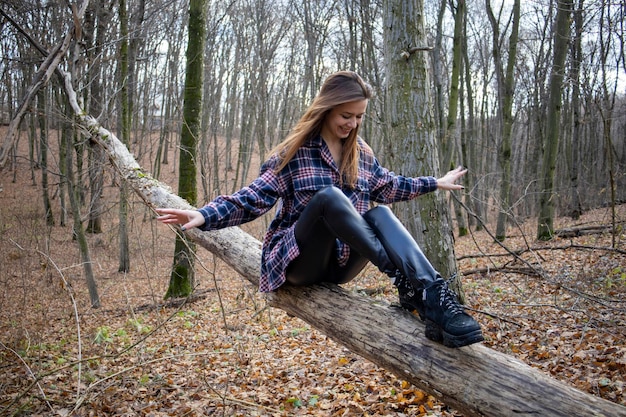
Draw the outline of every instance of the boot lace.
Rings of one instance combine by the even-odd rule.
[[[449,311],[453,315],[460,314],[464,313],[464,309],[459,303],[456,298],[456,294],[449,288],[448,284],[448,280],[444,280],[441,286],[439,296],[439,301],[444,310]]]
[[[393,278],[393,284],[400,290],[407,294],[414,292],[414,288],[403,274],[398,270],[397,270],[392,274],[389,275]]]

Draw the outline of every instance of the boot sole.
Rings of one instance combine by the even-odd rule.
[[[461,335],[453,335],[446,332],[433,322],[428,320],[426,323],[425,335],[428,339],[442,344],[447,347],[453,348],[457,348],[466,346],[484,341],[484,338],[480,329]]]
[[[443,331],[444,330],[432,321],[424,319],[419,313],[416,307],[408,303],[401,303],[401,306],[425,322],[425,336],[430,340],[442,344],[447,347],[453,348],[457,348],[466,346],[484,341],[484,338],[480,329],[461,335],[453,335]]]

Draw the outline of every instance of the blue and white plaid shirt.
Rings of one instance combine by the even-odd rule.
[[[260,176],[249,185],[231,195],[221,195],[199,210],[206,220],[201,230],[210,230],[239,225],[256,219],[278,204],[277,214],[270,225],[263,242],[261,273],[259,288],[261,292],[272,292],[286,282],[285,272],[289,263],[300,254],[294,234],[294,226],[306,206],[317,191],[328,186],[340,186],[340,173],[325,142],[319,136],[306,142],[297,152],[290,162],[279,172],[274,172],[280,161],[277,156],[272,156],[262,165]],[[342,187],[344,194],[349,197],[358,212],[363,215],[370,207],[371,202],[385,204],[412,199],[420,195],[437,190],[436,178],[430,176],[413,178],[397,175],[381,166],[367,145],[359,138],[360,155],[357,184],[355,188]],[[347,262],[350,252],[349,246],[337,240],[337,259],[340,264]]]

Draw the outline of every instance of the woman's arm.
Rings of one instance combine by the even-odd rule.
[[[223,195],[219,196],[202,208],[195,210],[190,210],[163,208],[155,209],[158,214],[157,220],[167,224],[180,224],[183,231],[194,227],[198,227],[203,230],[216,229],[243,224],[257,218],[265,213],[274,206],[284,185],[273,171],[274,159],[263,164],[260,176],[249,185],[230,195]]]
[[[455,183],[466,173],[467,169],[460,167],[450,171],[440,178],[436,178],[431,176],[415,177],[407,177],[390,172],[378,164],[374,159],[372,180],[370,181],[372,196],[375,201],[383,203],[390,203],[398,201],[407,201],[420,195],[434,191],[438,189],[447,191],[464,189],[463,185]]]

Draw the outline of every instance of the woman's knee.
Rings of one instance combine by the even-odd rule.
[[[392,211],[388,206],[384,205],[379,205],[367,211],[364,215],[365,220],[372,218],[389,217],[395,217],[395,216]]]
[[[335,186],[327,186],[317,191],[315,197],[320,199],[323,198],[328,199],[332,201],[338,199],[347,198],[343,192],[339,188]]]

